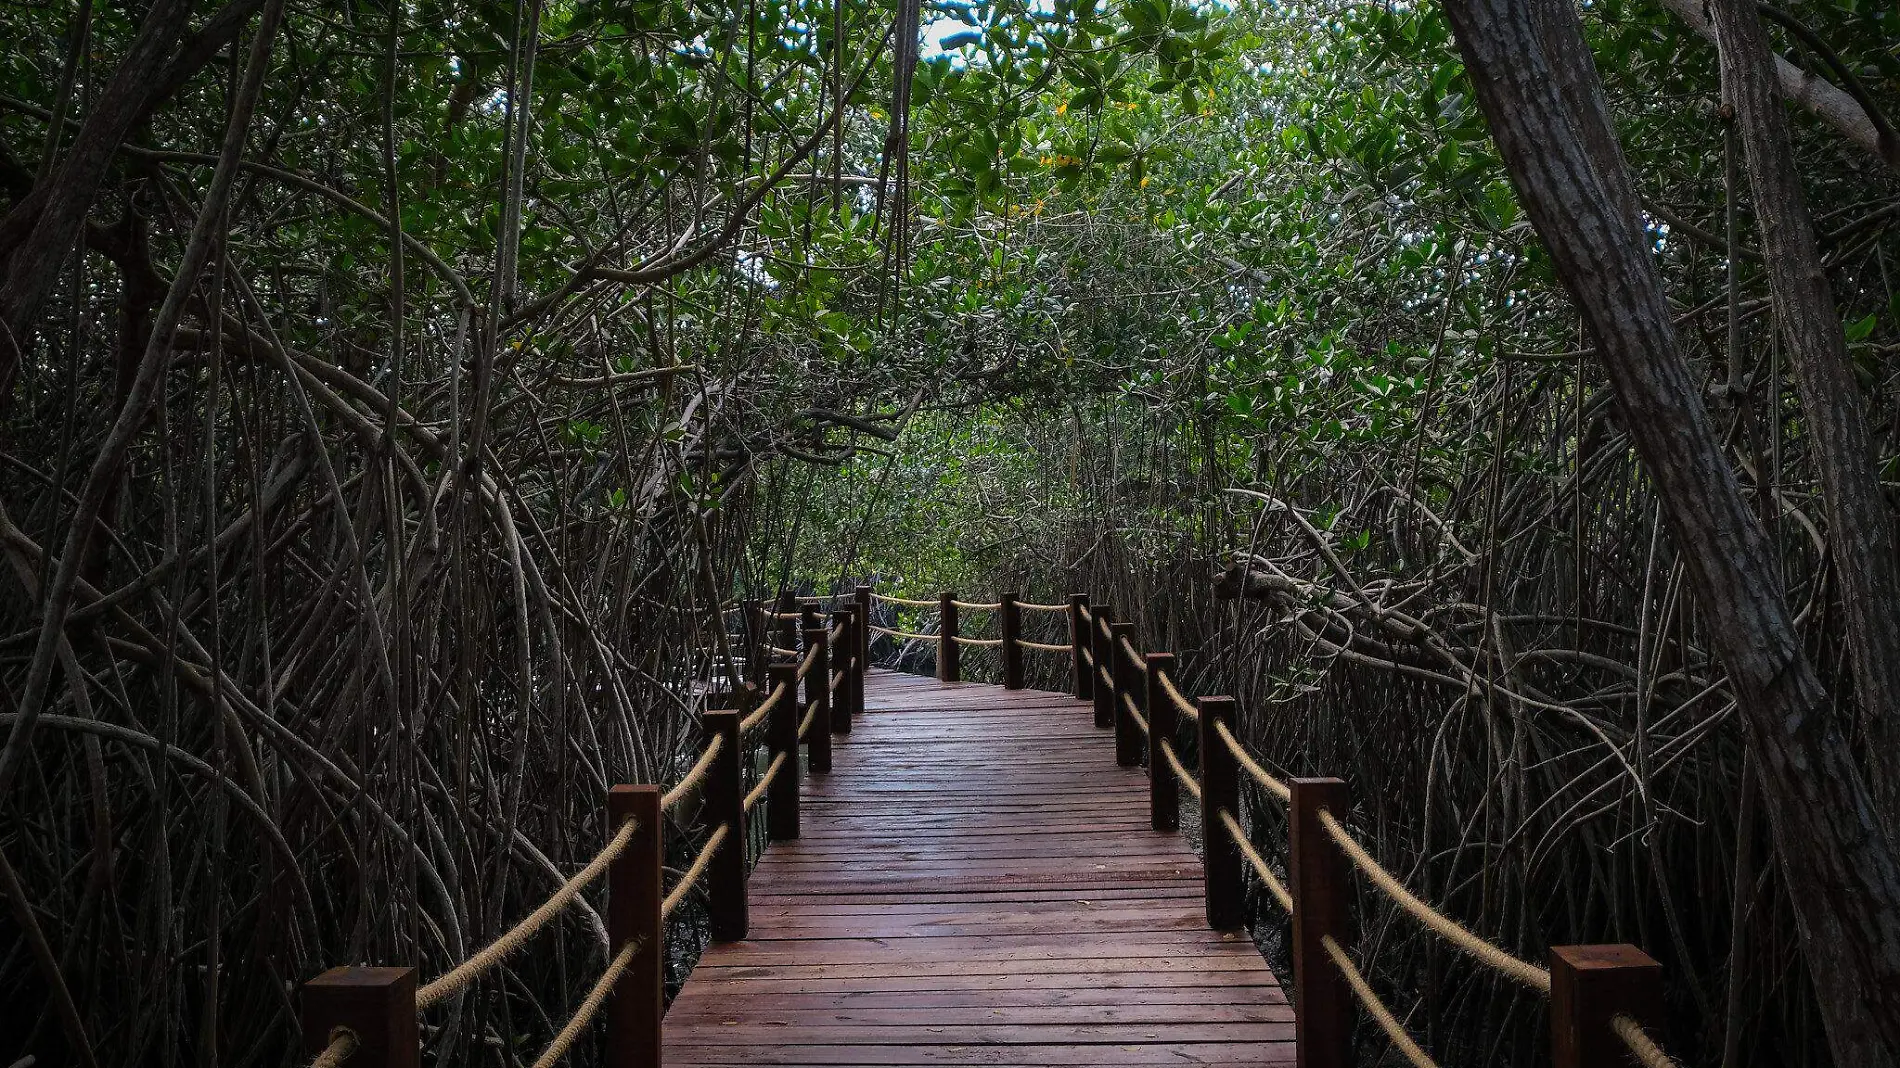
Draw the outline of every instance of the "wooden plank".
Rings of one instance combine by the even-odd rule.
[[[1205,925],[1201,863],[1181,836],[1150,830],[1148,784],[1141,768],[1116,768],[1113,737],[1095,728],[1090,704],[1061,695],[873,671],[852,734],[837,738],[833,768],[802,783],[800,839],[773,843],[751,876],[751,939],[710,946],[668,1012],[664,1028],[665,1060],[682,1066],[959,1065],[1292,1065],[1293,1013],[1277,981],[1245,933],[1209,931]]]

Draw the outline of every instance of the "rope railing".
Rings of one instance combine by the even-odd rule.
[[[1203,793],[1201,783],[1183,764],[1171,743],[1164,740],[1159,747],[1169,768],[1182,787],[1197,800],[1201,799]]]
[[[640,948],[642,940],[631,940],[615,955],[573,1015],[534,1064],[532,1068],[551,1068],[565,1055],[595,1017]]]
[[[690,865],[683,873],[673,889],[663,899],[661,909],[662,922],[669,920],[690,893],[704,877],[713,857],[730,832],[730,824],[722,824],[711,833]]]
[[[1025,611],[1054,613],[1059,612],[1067,612],[1070,607],[1066,604],[1046,604],[1018,601],[1014,603],[1018,609]]]
[[[951,603],[961,609],[982,611],[995,610],[1002,607],[1001,602],[985,603],[969,602],[953,599]]]
[[[1125,635],[1119,639],[1120,648],[1125,658],[1125,662],[1132,668],[1144,674],[1147,670],[1145,659],[1142,655],[1132,644]]]
[[[1001,647],[1004,643],[1002,639],[986,639],[968,638],[961,636],[954,636],[954,640],[957,644],[965,646],[992,647]]]
[[[1143,715],[1133,698],[1128,693],[1122,693],[1120,699],[1125,710],[1133,722],[1137,725],[1144,735],[1149,733],[1150,729],[1147,718]]]
[[[1235,816],[1223,807],[1218,813],[1221,823],[1242,855],[1284,911],[1292,914],[1292,900],[1290,892],[1269,866],[1265,859],[1254,846]]]
[[[740,701],[705,700],[705,739],[678,782],[667,789],[655,784],[615,785],[606,791],[611,837],[593,857],[520,921],[435,979],[417,987],[413,968],[332,968],[303,984],[303,1016],[312,1035],[326,1035],[308,1068],[414,1068],[420,1052],[413,1039],[381,1025],[366,1031],[361,1021],[393,1020],[439,1007],[500,968],[594,884],[606,882],[612,908],[602,910],[612,958],[533,1067],[553,1068],[604,1015],[610,1047],[660,1047],[649,1016],[601,1013],[605,1003],[623,989],[638,1002],[660,1005],[664,992],[663,952],[667,925],[696,893],[704,893],[706,929],[715,942],[746,938],[748,850],[737,845],[749,839],[750,815],[757,809],[768,840],[797,838],[801,749],[808,745],[812,770],[829,771],[831,735],[848,732],[852,715],[864,708],[864,690],[867,587],[859,587],[854,599],[841,598],[824,630],[800,627],[803,650],[781,648],[759,633],[760,620],[804,622],[811,614],[764,611],[758,602],[745,603],[742,642],[750,669],[770,677],[770,691],[750,709]],[[703,802],[709,832],[667,893],[660,893],[668,828],[694,798]],[[769,762],[747,790],[745,770],[758,744],[753,732],[770,725]],[[807,680],[808,705],[797,723],[800,680]],[[787,659],[763,663],[768,652]],[[612,900],[630,892],[634,902]]]
[[[903,640],[911,640],[935,642],[939,640],[939,636],[935,635],[904,631],[871,624],[868,629],[875,633]]]
[[[790,689],[788,684],[780,682],[760,704],[741,721],[740,728],[742,734],[748,734],[764,722],[780,700],[784,699]]]
[[[347,1027],[337,1026],[330,1030],[328,1044],[312,1060],[309,1068],[338,1068],[356,1052],[360,1043],[356,1032]]]
[[[881,594],[873,593],[871,598],[877,602],[917,608],[940,608],[940,602],[936,600],[919,600]]]
[[[1291,790],[1284,782],[1270,774],[1251,755],[1232,733],[1226,723],[1217,721],[1213,726],[1214,732],[1234,758],[1238,766],[1259,785],[1286,803],[1291,797]]]
[[[1018,639],[1017,644],[1024,648],[1045,652],[1058,653],[1070,653],[1074,651],[1074,644],[1051,644],[1035,642],[1024,639]]]
[[[637,824],[629,819],[585,867],[568,880],[537,908],[512,928],[448,972],[416,989],[415,1010],[422,1011],[460,991],[515,951],[559,913],[590,883],[601,875],[626,847],[637,829]]]
[[[743,799],[743,808],[748,814],[766,796],[769,789],[783,769],[788,759],[789,753],[781,752],[774,756],[767,770]]]
[[[1610,1022],[1612,1030],[1623,1042],[1638,1062],[1646,1068],[1679,1068],[1678,1063],[1658,1046],[1635,1020],[1628,1015],[1619,1013],[1613,1016]]]
[[[705,749],[695,763],[677,784],[663,794],[661,802],[662,810],[670,812],[703,784],[724,744],[723,736],[715,735],[709,741]]]
[[[1326,935],[1321,938],[1322,946],[1359,1001],[1409,1063],[1416,1068],[1438,1068],[1436,1062],[1412,1039],[1403,1026],[1379,998],[1339,944],[1332,936]]]
[[[1468,955],[1503,975],[1545,994],[1550,992],[1551,977],[1548,971],[1514,956],[1482,938],[1416,897],[1378,863],[1328,809],[1318,810],[1318,821],[1341,850],[1377,889],[1426,927]]]
[[[1356,999],[1413,1068],[1436,1068],[1436,1063],[1381,1000],[1346,949],[1351,941],[1343,907],[1295,910],[1294,890],[1252,842],[1240,818],[1247,798],[1239,787],[1249,782],[1289,807],[1294,826],[1315,828],[1307,835],[1292,833],[1290,868],[1314,872],[1309,892],[1331,894],[1349,884],[1354,867],[1381,893],[1438,939],[1497,974],[1548,997],[1559,970],[1564,984],[1585,984],[1633,1009],[1611,1021],[1620,1044],[1642,1068],[1680,1068],[1643,1029],[1637,1017],[1658,1000],[1651,991],[1656,962],[1631,945],[1554,947],[1549,970],[1493,944],[1411,893],[1332,813],[1345,811],[1345,783],[1325,778],[1285,780],[1270,771],[1237,737],[1232,700],[1224,697],[1189,699],[1174,680],[1174,657],[1157,653],[1153,665],[1136,647],[1132,628],[1079,598],[1071,619],[1077,698],[1093,698],[1096,725],[1117,728],[1117,762],[1127,767],[1142,764],[1135,728],[1146,734],[1152,820],[1156,829],[1178,829],[1178,790],[1200,802],[1202,826],[1218,822],[1231,846],[1209,840],[1204,872],[1209,922],[1218,929],[1245,926],[1245,874],[1249,867],[1274,901],[1292,917],[1296,940],[1321,956],[1319,965],[1294,976],[1296,1008],[1322,1004],[1320,1031],[1301,1030],[1301,1058],[1307,1057],[1309,1041],[1318,1044],[1322,1061],[1347,1056],[1354,1042],[1344,1004]],[[1189,769],[1175,748],[1173,733],[1183,717],[1198,727],[1202,776]],[[1577,1019],[1573,1005],[1551,1005],[1552,1036],[1606,1025]],[[1596,1068],[1597,1060],[1578,1061],[1558,1056],[1559,1068]]]
[[[1173,704],[1178,712],[1192,721],[1198,722],[1200,715],[1198,708],[1177,690],[1173,680],[1166,671],[1159,675],[1162,690]]]

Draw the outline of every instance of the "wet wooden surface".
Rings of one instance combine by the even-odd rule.
[[[1060,694],[879,672],[867,678],[867,712],[837,744],[833,771],[805,783],[802,839],[772,844],[751,879],[751,939],[709,947],[665,1019],[665,1062],[670,1065],[1292,1065],[1293,1016],[1275,978],[1245,934],[1212,933],[1204,925],[1200,862],[1182,836],[1149,830],[1145,773],[1115,767],[1112,733],[1093,728],[1090,706]]]

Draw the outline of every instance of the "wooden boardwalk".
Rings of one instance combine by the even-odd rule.
[[[1246,935],[1212,932],[1205,923],[1200,862],[1183,836],[1149,830],[1145,773],[1115,766],[1111,733],[1093,728],[1090,706],[1066,695],[874,671],[866,678],[866,712],[836,744],[833,771],[805,782],[801,839],[772,844],[751,877],[751,940],[710,946],[666,1016],[664,1060],[669,1065],[731,1066],[1293,1064],[1293,1016],[1276,980]]]

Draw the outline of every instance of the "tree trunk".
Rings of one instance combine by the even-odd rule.
[[[1763,528],[1745,500],[1677,343],[1663,289],[1577,14],[1565,0],[1446,0],[1445,7],[1478,96],[1516,190],[1596,341],[1624,422],[1653,481],[1701,602],[1716,621],[1710,637],[1729,674],[1761,772],[1762,796],[1831,1046],[1841,1066],[1892,1066],[1900,1053],[1900,871],[1848,742],[1828,721],[1826,694],[1797,637]]]
[[[1883,819],[1892,830],[1900,791],[1900,747],[1896,747],[1894,721],[1900,702],[1900,576],[1896,566],[1892,519],[1876,478],[1877,459],[1859,388],[1852,371],[1841,320],[1820,257],[1813,226],[1796,169],[1771,65],[1773,59],[1753,0],[1712,0],[1710,7],[1720,52],[1723,93],[1743,143],[1778,323],[1792,360],[1827,511],[1829,558],[1839,578],[1871,784]]]

